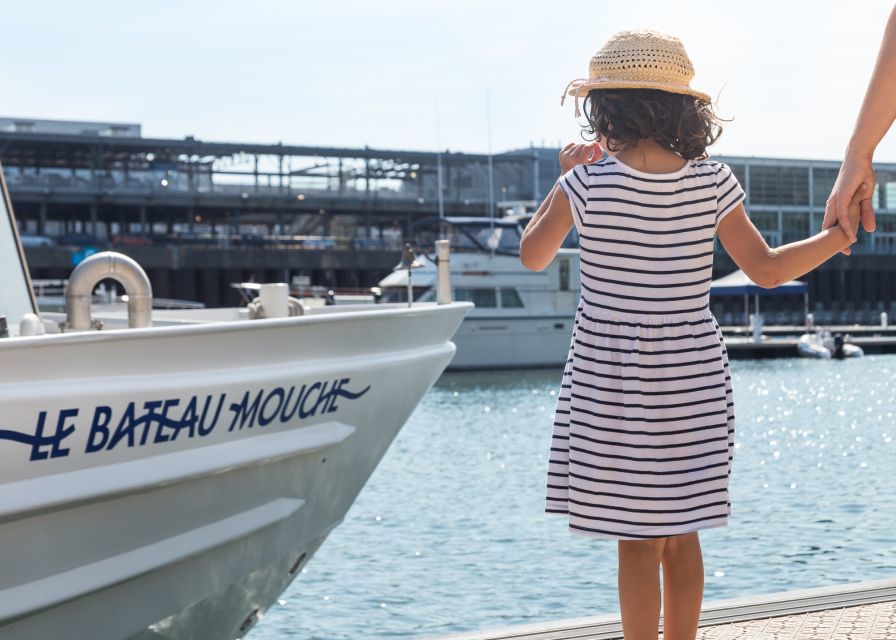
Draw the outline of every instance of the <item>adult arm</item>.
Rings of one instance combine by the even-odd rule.
[[[896,7],[893,8],[887,23],[875,67],[846,152],[844,160],[831,194],[827,201],[822,228],[828,228],[839,223],[843,229],[848,229],[848,206],[857,189],[864,184],[866,196],[861,203],[861,217],[863,229],[870,232],[875,229],[875,216],[870,202],[876,180],[871,161],[876,147],[896,119]],[[856,237],[851,233],[849,241],[854,242]]]

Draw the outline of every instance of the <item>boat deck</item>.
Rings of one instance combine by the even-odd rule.
[[[877,581],[841,585],[705,603],[697,636],[699,640],[896,640],[896,578]],[[618,614],[571,620],[561,620],[515,627],[499,630],[443,636],[437,640],[613,640],[623,638]]]

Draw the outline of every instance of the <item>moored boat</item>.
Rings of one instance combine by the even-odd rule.
[[[66,316],[38,315],[5,186],[0,219],[0,315],[5,316],[8,336],[0,338],[0,544],[0,637],[21,640],[74,637],[97,639],[242,638],[299,572],[343,517],[405,421],[455,353],[451,337],[471,305],[465,303],[297,308],[284,297],[282,314],[271,303],[252,320],[244,309],[182,309],[150,312],[151,293],[142,271],[122,256],[97,254],[73,279],[88,295],[70,291]],[[125,284],[129,309],[91,317],[89,294],[99,277],[112,277]]]

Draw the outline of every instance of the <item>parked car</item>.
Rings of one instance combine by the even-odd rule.
[[[111,239],[111,243],[114,245],[129,246],[148,246],[154,244],[151,238],[145,235],[122,233],[114,235]]]
[[[70,233],[57,237],[58,244],[67,246],[86,247],[102,247],[106,244],[99,239],[87,233]]]
[[[23,247],[29,247],[52,246],[56,244],[52,238],[38,235],[22,234],[19,236]]]

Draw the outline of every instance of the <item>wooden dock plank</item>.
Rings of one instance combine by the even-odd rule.
[[[704,603],[697,640],[896,640],[896,579],[887,579],[748,597]],[[449,635],[429,640],[614,640],[622,638],[621,622],[617,614],[576,619],[552,621],[493,630]]]

